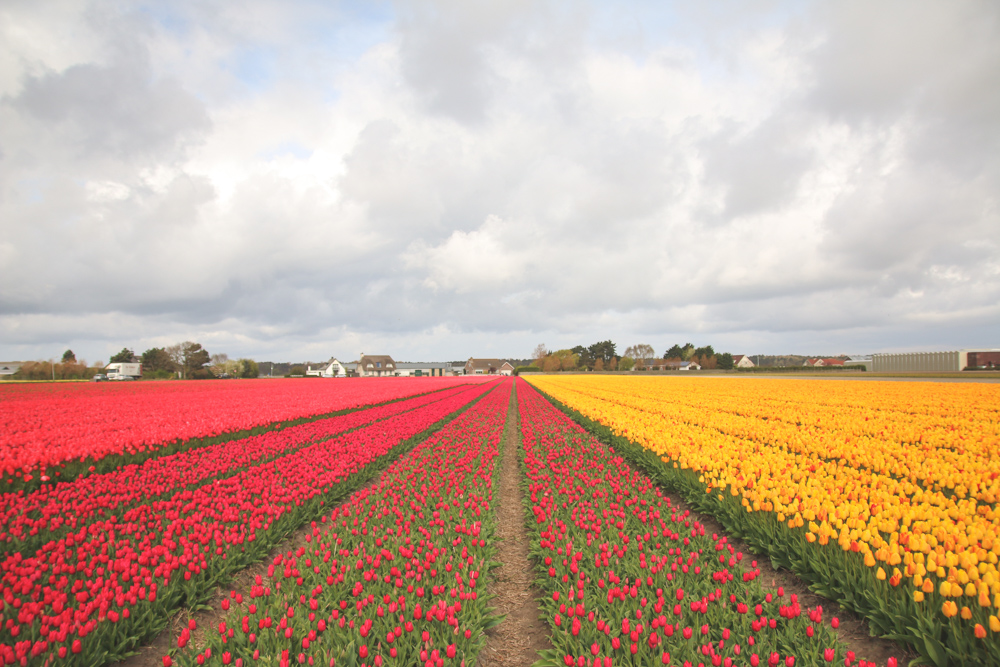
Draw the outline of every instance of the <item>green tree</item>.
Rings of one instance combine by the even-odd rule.
[[[686,361],[691,359],[694,355],[695,349],[694,345],[691,343],[686,343],[681,350],[681,358]]]
[[[675,344],[667,350],[663,355],[663,359],[684,359],[684,349],[679,345]]]
[[[624,371],[631,371],[635,364],[635,360],[628,356],[624,356],[619,360],[618,365],[618,369]]]
[[[70,363],[74,364],[77,363],[75,353],[71,349],[67,349],[62,356],[62,363],[65,364]]]
[[[589,346],[588,350],[592,359],[601,359],[606,367],[614,360],[617,359],[616,346],[611,340],[607,340],[598,342]]]
[[[717,368],[725,370],[732,370],[734,367],[734,361],[733,357],[731,353],[726,352],[717,356]]]
[[[589,348],[579,345],[578,345],[570,349],[578,358],[578,363],[580,368],[587,368],[588,370],[593,368],[594,360],[590,353]]]
[[[177,370],[176,366],[170,356],[164,348],[153,347],[146,350],[140,357],[144,372],[157,372],[172,373]]]
[[[259,375],[259,367],[257,362],[251,359],[242,358],[237,361],[237,369],[238,377],[243,378],[257,378]]]
[[[182,363],[183,368],[186,377],[194,378],[196,373],[200,377],[205,374],[199,372],[204,370],[207,375],[212,378],[211,373],[204,368],[209,362],[211,357],[207,351],[203,349],[202,345],[190,341],[186,341],[181,345]]]
[[[109,363],[132,363],[137,360],[133,351],[128,348],[123,348],[121,351],[111,357]]]
[[[711,345],[707,345],[707,346],[696,348],[693,353],[692,356],[701,358],[706,359],[715,356],[715,351]]]

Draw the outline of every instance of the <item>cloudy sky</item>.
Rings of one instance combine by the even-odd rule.
[[[709,344],[734,353],[855,353],[1000,345],[1000,2],[982,1],[679,2],[433,1],[424,2],[4,0],[0,5],[0,360],[56,358],[68,347],[93,362],[127,346],[137,350],[195,339],[212,352],[274,360],[354,359],[359,352],[391,354],[401,360],[528,355],[538,342],[556,348],[612,339],[620,346],[648,342],[659,354],[673,343]]]

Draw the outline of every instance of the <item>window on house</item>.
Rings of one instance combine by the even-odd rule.
[[[377,362],[376,365],[377,368],[381,368],[382,365],[381,362]]]

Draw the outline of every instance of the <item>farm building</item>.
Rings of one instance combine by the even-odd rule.
[[[471,358],[465,364],[464,371],[466,375],[489,374],[512,375],[515,368],[508,362],[497,359],[479,359]]]
[[[1000,367],[1000,349],[965,349],[956,351],[936,352],[889,353],[872,354],[872,370],[877,372],[956,372],[969,368],[992,368]]]
[[[396,362],[396,375],[400,377],[443,376],[449,373],[452,364],[446,362]]]
[[[755,366],[752,360],[746,355],[734,355],[733,358],[735,368],[751,368]]]

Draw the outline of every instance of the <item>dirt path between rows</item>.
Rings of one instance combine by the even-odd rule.
[[[503,564],[494,570],[487,591],[496,596],[491,601],[498,614],[505,616],[504,622],[488,631],[486,644],[478,659],[477,667],[516,666],[529,666],[537,660],[537,651],[551,647],[548,638],[548,629],[539,618],[536,597],[542,593],[533,583],[533,570],[528,560],[528,538],[525,526],[520,483],[519,449],[520,437],[516,398],[512,398],[509,409],[499,477],[497,525],[498,551],[496,560]],[[192,633],[192,645],[202,645],[206,633],[228,614],[221,609],[221,602],[233,590],[247,595],[257,574],[266,579],[268,566],[276,555],[306,545],[305,537],[313,531],[311,525],[307,523],[270,551],[267,558],[237,573],[225,589],[219,588],[200,612],[182,608],[174,614],[168,626],[157,636],[136,649],[137,653],[126,660],[114,663],[110,667],[162,667],[162,657],[170,651],[189,619],[195,619],[198,629]],[[368,486],[375,485],[380,480],[377,476]]]
[[[530,667],[538,658],[538,651],[551,648],[548,628],[540,618],[537,599],[542,593],[534,583],[534,570],[529,561],[529,543],[522,500],[520,460],[520,432],[516,396],[512,396],[508,413],[499,480],[499,499],[496,536],[499,540],[496,560],[502,564],[495,569],[487,591],[496,596],[491,600],[498,613],[505,616],[504,621],[487,632],[487,642],[478,659],[477,667]]]

